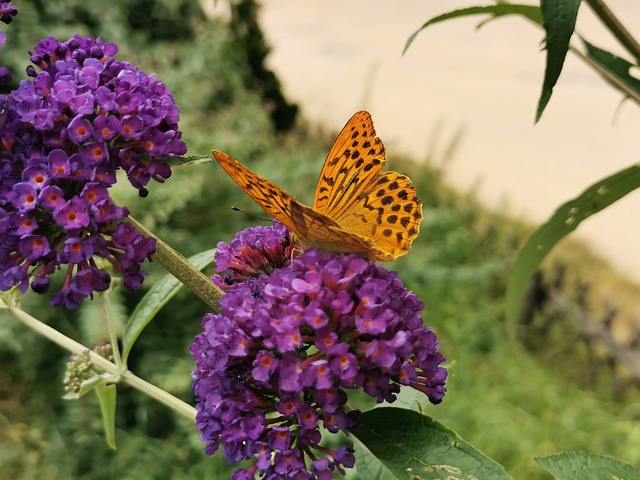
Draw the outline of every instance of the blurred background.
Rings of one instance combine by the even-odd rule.
[[[424,203],[424,226],[410,253],[389,265],[425,304],[425,322],[436,331],[449,364],[448,394],[442,404],[423,410],[501,463],[514,478],[548,479],[531,458],[562,451],[588,450],[640,465],[640,372],[637,367],[639,310],[638,261],[637,194],[589,220],[556,248],[532,283],[515,344],[507,338],[504,311],[505,284],[515,255],[531,231],[557,207],[603,176],[636,162],[638,110],[570,55],[550,103],[538,126],[532,124],[544,70],[543,31],[518,18],[503,18],[475,31],[476,21],[462,20],[438,25],[420,34],[405,56],[400,56],[407,38],[428,18],[465,4],[458,1],[265,1],[111,0],[108,10],[80,0],[17,3],[20,13],[6,31],[9,41],[0,51],[1,62],[14,72],[14,89],[28,64],[27,51],[49,34],[65,41],[75,33],[101,37],[120,46],[118,57],[165,81],[181,110],[181,128],[192,156],[221,149],[274,181],[305,203],[311,203],[319,170],[334,137],[355,110],[369,109],[388,151],[389,167],[411,176]],[[3,312],[0,316],[0,479],[162,479],[229,478],[229,469],[220,457],[206,457],[193,426],[166,408],[128,388],[118,389],[117,451],[110,451],[104,443],[97,401],[90,395],[73,402],[63,401],[62,381],[68,354],[25,328]],[[215,164],[177,169],[166,184],[153,186],[144,200],[120,181],[113,194],[137,219],[186,256],[208,249],[256,221],[226,208],[232,204],[255,214],[260,210]],[[130,367],[135,374],[192,403],[190,372],[194,366],[188,350],[207,307],[187,290],[171,301],[143,333],[131,354]],[[48,308],[48,298],[28,295],[24,309],[88,346],[108,339],[99,310],[90,301],[74,312]],[[113,291],[110,296],[123,326],[142,294],[165,273],[152,263],[151,273],[140,292]],[[618,51],[584,4],[577,28],[599,46]],[[618,0],[611,6],[632,31],[640,32],[640,6],[632,0]]]
[[[281,79],[286,96],[300,104],[306,117],[336,128],[360,107],[371,111],[380,135],[393,153],[404,152],[421,161],[445,138],[462,133],[457,154],[446,170],[447,181],[462,190],[474,189],[482,203],[537,222],[549,218],[557,206],[580,193],[597,180],[639,161],[635,134],[640,124],[640,110],[632,102],[622,103],[623,98],[574,55],[569,54],[552,100],[538,125],[533,122],[544,70],[543,30],[521,17],[505,17],[475,28],[487,15],[453,20],[432,26],[420,33],[403,57],[402,52],[408,37],[427,20],[439,14],[477,4],[468,0],[438,1],[404,0],[400,3],[377,0],[288,2],[284,0],[264,0],[260,16],[265,35],[273,50],[267,62]],[[640,207],[640,196],[637,192],[580,227],[576,236],[585,239],[624,274],[640,281],[640,225],[634,220]],[[585,3],[581,8],[576,30],[592,43],[622,56],[624,52]],[[609,5],[631,32],[640,32],[640,3],[633,0],[615,0]]]

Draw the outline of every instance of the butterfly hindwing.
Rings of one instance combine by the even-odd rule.
[[[412,241],[418,236],[420,223],[423,217],[421,203],[409,178],[396,172],[383,172],[373,183],[368,190],[360,194],[358,198],[335,220],[344,229],[364,238],[370,238],[374,246],[388,257],[394,258],[407,252],[410,248]],[[384,258],[375,258],[382,261]]]

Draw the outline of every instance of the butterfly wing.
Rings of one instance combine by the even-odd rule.
[[[375,249],[384,253],[373,257],[374,259],[388,261],[408,252],[413,241],[418,236],[420,223],[423,217],[421,201],[417,196],[409,178],[396,172],[389,171],[382,174],[363,192],[354,201],[348,205],[335,221],[344,229],[354,234],[371,240]]]
[[[390,261],[408,251],[414,238],[418,235],[422,212],[421,204],[408,177],[395,172],[381,172],[386,162],[384,145],[376,135],[370,115],[367,111],[359,111],[351,117],[338,136],[326,159],[319,178],[313,209],[298,202],[274,183],[251,171],[222,152],[213,151],[214,157],[236,183],[268,213],[291,230],[302,248],[313,247],[332,252],[354,252],[373,260]]]
[[[370,114],[365,111],[359,111],[353,115],[341,131],[333,145],[324,163],[317,186],[314,204],[314,209],[334,219],[339,218],[344,212],[360,195],[366,191],[380,173],[386,162],[385,150],[382,142],[376,135]]]
[[[213,155],[220,165],[239,186],[257,203],[270,215],[296,234],[300,235],[292,216],[291,203],[298,203],[293,197],[279,187],[273,182],[251,171],[241,164],[224,153],[214,150]]]
[[[269,214],[292,231],[300,245],[304,249],[313,247],[332,252],[354,252],[368,257],[377,252],[371,241],[349,232],[339,226],[333,219],[302,204],[271,181],[251,171],[241,164],[224,153],[213,150],[213,155],[221,166],[238,185]]]
[[[317,187],[314,208],[336,221],[341,228],[351,234],[372,242],[371,259],[389,261],[409,251],[412,242],[419,232],[419,225],[423,217],[421,203],[408,177],[395,172],[381,172],[387,160],[383,143],[376,135],[370,114],[363,110],[353,115],[339,134],[325,161]]]
[[[293,223],[297,232],[298,242],[303,249],[310,248],[318,248],[324,251],[340,253],[351,252],[356,253],[371,260],[383,258],[385,254],[374,246],[373,242],[340,226],[333,220],[325,215],[297,202],[293,202],[291,206]]]

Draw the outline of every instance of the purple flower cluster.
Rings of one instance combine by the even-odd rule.
[[[0,2],[0,20],[7,25],[11,23],[18,12],[17,8],[9,2]]]
[[[41,71],[29,66],[27,72],[33,79],[24,81],[0,103],[0,287],[4,291],[18,284],[24,292],[32,278],[32,290],[43,294],[49,287],[49,276],[64,265],[68,265],[62,288],[52,299],[52,304],[74,308],[94,291],[104,291],[110,283],[109,273],[97,266],[94,257],[103,257],[124,276],[124,285],[132,290],[139,286],[145,273],[139,269],[141,262],[155,251],[155,241],[138,234],[130,224],[122,221],[128,214],[128,209],[115,206],[107,191],[116,181],[116,170],[122,168],[143,197],[150,178],[163,182],[171,173],[167,160],[187,152],[178,127],[179,114],[173,96],[160,81],[113,57],[118,49],[113,43],[77,35],[62,43],[50,37],[37,44],[30,58]]]
[[[423,305],[402,283],[394,273],[352,254],[337,256],[310,249],[292,260],[280,256],[278,263],[282,268],[232,284],[221,299],[221,314],[206,314],[203,320],[203,333],[199,334],[190,349],[198,366],[193,373],[197,410],[197,423],[206,452],[213,455],[220,447],[230,464],[254,458],[252,466],[234,471],[232,479],[274,478],[329,479],[355,464],[352,450],[344,446],[334,449],[321,445],[320,425],[330,433],[349,430],[357,425],[359,412],[346,407],[346,389],[361,389],[379,402],[395,400],[401,385],[409,385],[425,393],[432,403],[439,403],[444,397],[447,372],[441,365],[446,359],[438,352],[439,343],[434,333],[422,324],[421,313]],[[240,258],[242,250],[252,252],[260,239],[279,237],[282,245],[287,240],[280,226],[249,229],[236,237],[234,248],[228,247],[218,259],[226,257],[222,270],[228,270],[228,258]],[[278,249],[275,239],[270,245]]]
[[[275,220],[272,225],[268,227],[258,226],[240,231],[229,244],[222,242],[218,243],[215,257],[216,271],[220,274],[213,277],[213,282],[225,291],[232,285],[244,281],[251,276],[259,276],[264,273],[269,274],[276,268],[283,266],[286,260],[292,258],[293,245],[290,239],[288,229]]]
[[[8,25],[12,22],[14,17],[16,16],[18,12],[16,7],[9,2],[0,2],[0,21]],[[8,68],[4,66],[0,65],[0,85],[9,83],[12,79],[12,75]],[[4,45],[6,41],[6,37],[4,33],[0,31],[0,46]],[[2,103],[2,99],[0,99],[0,108]]]

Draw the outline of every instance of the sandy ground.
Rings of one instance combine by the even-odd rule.
[[[631,102],[620,105],[622,97],[573,55],[568,58],[558,85],[539,125],[532,124],[544,69],[544,54],[540,49],[544,32],[523,19],[514,17],[500,19],[476,30],[480,17],[443,23],[421,33],[405,56],[400,56],[407,37],[430,17],[469,4],[461,1],[411,0],[384,1],[380,0],[263,0],[261,18],[267,39],[273,48],[269,63],[283,81],[286,95],[301,105],[305,117],[338,131],[354,111],[363,108],[372,112],[378,134],[385,142],[392,166],[394,152],[408,153],[420,161],[431,151],[439,152],[459,129],[465,129],[462,142],[447,174],[450,182],[461,189],[475,188],[483,203],[539,223],[549,217],[555,208],[604,176],[637,162],[640,109]],[[584,222],[573,235],[585,239],[617,268],[635,280],[640,282],[640,227],[638,220],[640,193],[634,192],[611,208]],[[624,54],[583,3],[578,21],[578,31],[600,46]],[[636,0],[611,0],[610,5],[631,30],[640,33],[640,3]]]

